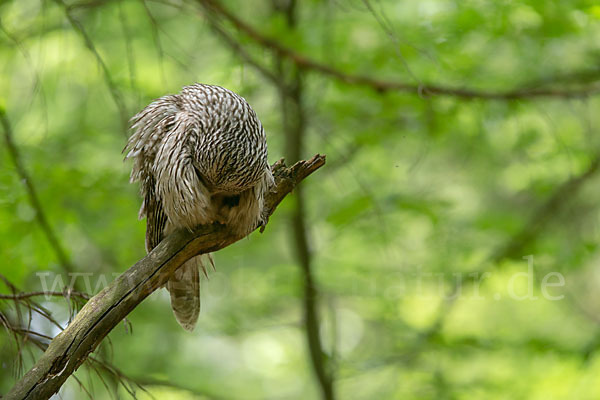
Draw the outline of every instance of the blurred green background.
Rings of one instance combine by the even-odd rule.
[[[595,0],[543,1],[367,0],[222,0],[125,0],[1,0],[0,5],[0,100],[22,168],[18,169],[8,145],[0,148],[0,273],[21,292],[48,290],[40,277],[57,292],[75,281],[76,288],[94,293],[143,256],[145,225],[136,219],[140,202],[137,186],[128,184],[130,164],[122,162],[127,119],[154,99],[196,81],[224,86],[244,96],[257,112],[268,135],[270,161],[326,154],[329,163],[302,184],[302,192],[288,197],[272,217],[267,229],[214,254],[217,270],[202,282],[202,313],[193,335],[182,330],[172,316],[167,292],[160,289],[133,311],[93,356],[99,361],[84,364],[61,390],[62,398],[132,398],[185,399],[599,399],[600,366],[600,206],[600,7]],[[41,354],[39,347],[60,331],[37,312],[18,314],[15,300],[0,298],[0,313],[8,321],[0,333],[0,393],[5,393]],[[306,267],[310,269],[318,291],[316,310],[322,357],[311,361],[306,340],[305,305]],[[64,327],[75,304],[58,296],[50,299],[34,297]],[[65,255],[62,260],[38,221],[42,212]],[[28,172],[41,206],[32,205],[21,170]],[[333,393],[315,376],[315,365],[322,367]],[[11,294],[11,287],[0,284],[0,293]]]

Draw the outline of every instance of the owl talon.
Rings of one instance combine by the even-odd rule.
[[[259,223],[258,228],[259,226],[259,232],[262,233],[263,233],[265,229],[268,222],[268,217],[263,217]]]
[[[216,269],[214,261],[211,253],[209,253],[208,252],[207,257],[212,267],[214,272],[216,272]]]
[[[209,278],[206,268],[203,262],[202,264],[201,262],[200,266],[203,273],[207,279],[208,280]]]

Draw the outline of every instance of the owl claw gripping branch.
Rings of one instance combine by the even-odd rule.
[[[222,87],[202,84],[194,84],[183,88],[180,94],[164,96],[154,101],[132,118],[132,132],[124,151],[128,151],[126,159],[133,158],[131,182],[140,181],[143,201],[139,216],[147,221],[146,248],[148,252],[170,233],[179,228],[191,229],[198,225],[216,222],[223,223],[239,236],[246,236],[263,223],[263,197],[273,184],[273,176],[267,160],[267,146],[264,130],[255,112],[242,97]],[[200,255],[188,261],[175,272],[166,285],[171,297],[171,305],[178,323],[186,330],[194,330],[200,308],[199,287],[199,266],[206,273]]]

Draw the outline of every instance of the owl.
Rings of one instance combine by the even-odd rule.
[[[183,88],[179,94],[165,96],[155,100],[131,119],[131,135],[125,147],[126,159],[133,159],[131,182],[139,182],[142,201],[139,218],[146,218],[146,251],[151,251],[167,235],[177,229],[191,229],[201,224],[220,223],[226,225],[233,234],[244,237],[263,223],[264,196],[273,185],[273,177],[267,158],[267,146],[265,132],[256,114],[244,98],[223,87],[197,83]],[[200,309],[199,266],[206,274],[205,263],[197,255],[177,269],[166,284],[174,314],[179,324],[188,331],[194,330]]]

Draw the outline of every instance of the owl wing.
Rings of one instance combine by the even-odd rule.
[[[144,202],[141,213],[145,213],[146,217],[146,249],[148,253],[161,242],[164,237],[164,231],[167,221],[167,217],[163,210],[161,202],[155,192],[154,177],[148,177],[149,182],[146,187]]]
[[[193,330],[197,321],[200,309],[200,299],[199,264],[202,264],[199,256],[189,260],[173,273],[167,282],[166,287],[170,294],[171,300],[171,306],[177,321],[183,328],[189,331]],[[163,210],[161,202],[155,191],[154,178],[150,175],[145,183],[145,196],[143,206],[140,212],[141,216],[146,215],[146,249],[149,252],[160,243],[164,237],[165,228],[167,221],[167,217]]]

